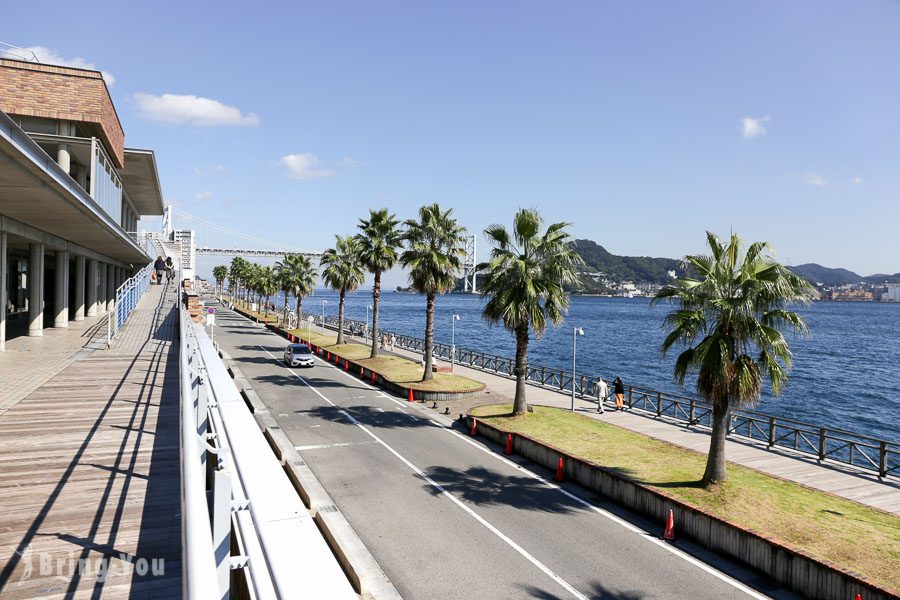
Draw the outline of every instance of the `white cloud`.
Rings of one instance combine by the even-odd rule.
[[[227,174],[227,170],[225,166],[220,164],[208,169],[205,169],[198,166],[193,168],[196,175],[200,176],[215,175],[222,175]]]
[[[865,182],[865,180],[858,176],[854,176],[851,180],[851,183],[856,184],[856,185],[861,184]]]
[[[212,198],[213,193],[208,191],[202,191],[195,194],[195,198],[198,203],[202,203]]]
[[[821,176],[815,173],[807,172],[803,176],[804,183],[815,186],[820,187],[824,187],[828,185],[828,182]]]
[[[354,159],[348,156],[345,156],[342,161],[342,166],[350,168],[354,167],[358,167],[366,164],[362,161]]]
[[[766,116],[757,118],[749,117],[745,117],[741,119],[741,127],[742,137],[745,139],[750,139],[763,136],[766,134],[767,130],[764,124],[770,122],[770,118],[767,114]]]
[[[19,50],[9,50],[8,53],[27,60],[31,60],[35,57],[42,63],[73,67],[91,70],[98,70],[93,62],[88,61],[82,57],[66,58],[62,57],[57,51],[41,46],[32,46]],[[100,71],[107,85],[111,87],[115,84],[115,78],[110,72]],[[30,56],[32,52],[34,57]]]
[[[284,155],[278,163],[285,168],[289,175],[295,179],[304,180],[333,176],[338,172],[333,169],[322,168],[321,162],[315,154],[306,153]]]
[[[190,95],[163,94],[158,96],[144,93],[136,93],[134,97],[141,116],[147,119],[175,124],[188,124],[198,126],[237,125],[248,126],[256,126],[260,120],[255,113],[243,113],[236,107],[226,105],[216,100]]]

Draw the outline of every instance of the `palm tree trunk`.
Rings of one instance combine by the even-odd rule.
[[[430,291],[427,295],[426,321],[425,334],[425,345],[424,349],[425,353],[424,370],[422,381],[428,381],[433,379],[432,355],[433,351],[434,319],[435,301],[435,294]]]
[[[729,412],[728,399],[713,402],[712,430],[707,463],[702,482],[705,487],[717,483],[724,483],[727,479],[725,442],[728,428]]]
[[[269,300],[270,296],[266,294],[265,299],[265,304],[264,315],[267,319],[268,316],[269,308]]]
[[[301,318],[302,299],[298,290],[295,289],[296,301],[296,309],[297,327],[300,328]]]
[[[372,338],[370,358],[375,358],[379,355],[378,348],[378,328],[379,306],[381,283],[381,272],[377,270],[374,274],[373,291],[372,336]]]
[[[526,389],[527,363],[527,351],[529,340],[529,336],[528,323],[523,323],[516,328],[516,364],[515,368],[516,382],[516,387],[513,411],[514,415],[522,415],[527,412]]]
[[[340,290],[339,301],[339,310],[338,333],[336,345],[340,345],[344,343],[344,318],[345,298],[346,288],[342,287]]]

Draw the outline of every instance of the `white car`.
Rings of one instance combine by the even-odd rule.
[[[288,367],[298,367],[296,366],[310,367],[314,367],[314,356],[309,347],[304,344],[290,344],[285,348],[283,361]]]

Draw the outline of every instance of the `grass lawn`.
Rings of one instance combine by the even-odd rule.
[[[412,389],[428,391],[455,392],[475,391],[483,388],[480,383],[458,375],[447,373],[434,373],[433,380],[426,382],[420,381],[424,370],[420,363],[401,357],[389,355],[381,355],[374,359],[370,359],[370,346],[356,343],[336,345],[336,335],[324,335],[313,330],[308,335],[307,328],[290,330],[290,332],[304,339],[311,337],[311,343],[341,357],[354,361],[368,369],[381,374],[385,379]]]
[[[554,408],[535,406],[533,413],[517,417],[511,417],[511,405],[479,406],[472,412],[485,422],[507,431],[518,432],[623,474],[716,516],[802,550],[811,556],[833,563],[894,590],[900,589],[900,517],[893,515],[730,463],[728,483],[708,489],[701,488],[698,482],[704,471],[706,455],[676,446],[590,418]]]

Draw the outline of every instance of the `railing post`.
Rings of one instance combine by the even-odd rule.
[[[695,423],[695,401],[692,397],[689,402],[689,419],[688,426],[693,426]]]
[[[581,374],[580,387],[580,396],[584,398],[585,392],[585,376]]]
[[[629,386],[628,403],[628,405],[629,409],[633,408],[633,394],[634,390],[633,386]]]
[[[541,368],[541,384],[544,385],[546,384],[546,369],[543,365]]]
[[[887,475],[887,441],[881,441],[879,445],[879,476],[883,478]]]
[[[212,524],[213,547],[215,554],[215,560],[219,589],[219,597],[225,598],[230,597],[231,555],[231,542],[232,492],[231,476],[224,470],[216,469],[214,473],[214,485],[212,501],[213,507]]]
[[[819,462],[820,461],[824,460],[825,456],[826,446],[826,428],[819,428],[818,458]]]
[[[662,399],[661,392],[657,391],[657,401],[656,414],[659,418],[662,414]]]
[[[776,431],[776,418],[773,416],[769,416],[768,441],[768,447],[773,447],[775,443]]]

